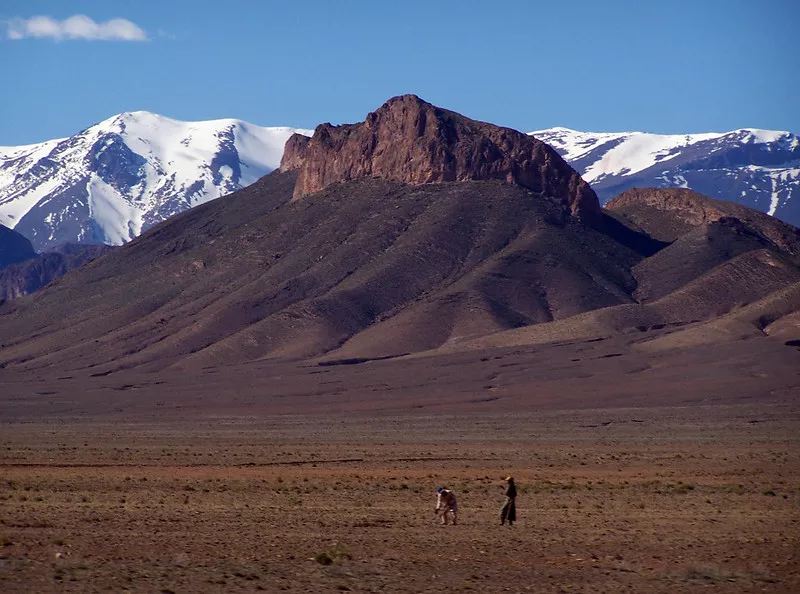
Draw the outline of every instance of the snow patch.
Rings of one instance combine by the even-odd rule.
[[[87,185],[89,209],[93,220],[97,226],[104,234],[104,242],[111,245],[121,245],[134,238],[141,232],[143,212],[129,202],[114,188],[97,176],[93,174]]]
[[[731,134],[740,133],[744,142],[751,142],[761,144],[775,143],[790,135],[790,133],[785,131],[775,131],[756,129],[751,129],[747,128],[735,132],[731,132]]]

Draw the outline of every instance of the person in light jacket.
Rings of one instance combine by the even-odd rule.
[[[444,487],[442,487],[437,489],[437,500],[435,512],[437,514],[442,513],[442,525],[447,525],[452,515],[452,524],[456,526],[457,522],[458,507],[455,494],[450,490]]]
[[[505,480],[508,484],[505,495],[506,500],[501,510],[501,525],[504,525],[507,520],[511,527],[516,520],[516,509],[515,502],[517,494],[517,489],[512,476],[508,476]]]

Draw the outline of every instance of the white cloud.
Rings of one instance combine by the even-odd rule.
[[[28,37],[41,38],[49,38],[57,40],[73,39],[92,40],[147,41],[148,37],[144,31],[134,23],[126,19],[116,18],[99,23],[84,15],[74,15],[62,21],[57,20],[47,16],[35,16],[28,19],[17,18],[7,22],[7,35],[9,40],[20,40]]]

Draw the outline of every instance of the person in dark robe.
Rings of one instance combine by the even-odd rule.
[[[507,520],[510,527],[516,520],[516,507],[515,502],[517,494],[517,489],[514,480],[512,476],[508,476],[505,480],[507,484],[507,488],[505,494],[506,500],[501,510],[501,525],[504,525]]]

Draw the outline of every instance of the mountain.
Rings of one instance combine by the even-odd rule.
[[[788,132],[744,129],[729,132],[679,135],[661,135],[638,132],[622,133],[601,133],[581,132],[564,128],[551,128],[530,133],[557,150],[593,188],[603,204],[624,190],[636,187],[684,187],[714,198],[732,201],[772,215],[796,226],[800,225],[800,137]]]
[[[10,265],[0,270],[0,301],[15,299],[32,293],[63,276],[69,271],[95,259],[115,248],[101,244],[66,244],[36,255],[32,253],[28,259]]]
[[[476,146],[490,147],[502,137],[506,151],[491,150],[496,164],[477,163],[466,181],[407,182],[401,164],[375,172],[355,165],[365,157],[357,152],[322,146],[308,164],[313,172],[321,163],[352,163],[350,179],[341,180],[337,172],[321,190],[298,197],[296,191],[304,167],[275,172],[220,201],[213,201],[176,216],[28,299],[7,303],[0,312],[0,332],[4,337],[3,362],[8,366],[36,367],[49,365],[131,367],[200,366],[268,357],[297,358],[355,349],[358,335],[376,324],[389,324],[398,314],[412,317],[411,323],[387,328],[384,344],[363,351],[388,355],[431,348],[462,335],[478,334],[561,318],[599,307],[628,302],[635,286],[630,270],[641,256],[585,224],[579,214],[600,212],[596,197],[552,149],[525,134],[476,122],[409,96],[391,100],[357,126],[319,126],[308,146],[315,145],[317,135],[365,137],[378,125],[381,137],[393,137],[411,146],[435,129],[434,141],[419,143],[417,157],[427,163],[450,163],[449,154],[467,154]],[[527,185],[494,178],[494,173],[510,165]],[[556,195],[531,189],[533,184],[560,192]],[[427,126],[413,125],[424,112]],[[520,156],[511,164],[508,155]]]
[[[147,112],[141,111],[117,115],[68,138],[19,147],[0,147],[0,223],[28,237],[38,252],[63,243],[101,243],[120,245],[156,224],[184,210],[247,186],[278,166],[286,139],[299,130],[291,128],[264,128],[234,119],[197,122],[182,122]]]
[[[59,371],[101,377],[123,372],[174,373],[181,376],[246,373],[245,362],[303,360],[306,367],[345,365],[405,356],[436,357],[455,351],[529,345],[565,345],[615,340],[627,349],[676,348],[705,341],[764,337],[776,327],[787,344],[794,340],[796,315],[800,308],[799,230],[761,213],[684,190],[633,191],[601,210],[598,199],[556,152],[528,135],[464,117],[409,95],[392,99],[356,125],[319,125],[310,140],[291,136],[281,169],[226,197],[179,214],[35,294],[0,306],[0,368],[4,374]],[[403,159],[388,153],[390,145]]]

